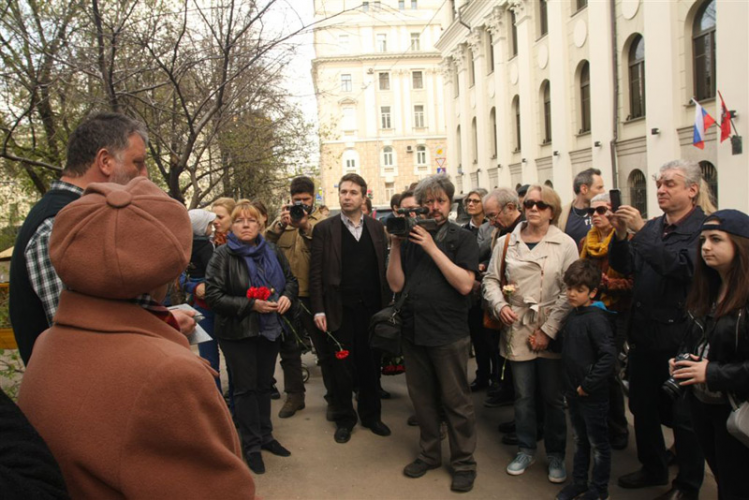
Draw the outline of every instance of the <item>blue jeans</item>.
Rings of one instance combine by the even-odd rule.
[[[514,410],[519,447],[519,451],[533,456],[537,448],[537,427],[536,404],[537,386],[543,399],[545,415],[544,433],[545,447],[548,456],[555,456],[564,461],[566,442],[566,421],[562,390],[562,367],[560,359],[539,358],[529,361],[510,361],[512,370],[515,393]]]
[[[584,397],[569,397],[568,403],[570,418],[573,428],[576,446],[573,464],[573,479],[576,484],[588,485],[588,471],[590,467],[591,451],[593,456],[593,465],[590,483],[590,488],[595,490],[601,498],[608,497],[608,485],[611,468],[611,448],[609,440],[607,419],[609,403],[607,399],[599,400],[590,400]]]

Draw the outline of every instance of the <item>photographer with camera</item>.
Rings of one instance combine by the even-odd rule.
[[[407,368],[406,375],[407,385],[420,428],[420,455],[403,469],[406,477],[419,478],[442,463],[440,431],[442,415],[446,420],[451,452],[450,463],[453,471],[452,490],[463,492],[472,490],[476,474],[476,463],[473,455],[476,446],[475,415],[468,379],[467,366],[470,344],[468,314],[471,304],[470,294],[478,271],[478,245],[471,233],[448,220],[455,187],[445,175],[435,175],[421,181],[415,191],[416,201],[427,210],[426,219],[399,218],[411,229],[405,236],[388,229],[393,238],[387,274],[388,282],[395,293],[402,292],[408,280],[413,280],[401,311],[403,352]]]
[[[319,358],[323,350],[318,347],[324,339],[316,328],[310,312],[311,308],[309,297],[309,275],[312,237],[315,225],[325,218],[314,208],[315,188],[313,180],[305,176],[301,176],[292,180],[290,187],[291,202],[282,207],[280,216],[270,224],[264,235],[267,240],[277,245],[289,262],[291,270],[299,284],[299,300],[304,306],[299,312],[301,322],[314,344]],[[284,373],[284,390],[287,394],[287,399],[279,414],[279,418],[288,418],[305,407],[305,389],[303,379],[301,357],[303,347],[298,344],[296,336],[287,334],[282,341],[280,348],[281,366]],[[329,377],[325,364],[321,363],[323,381],[327,390]]]

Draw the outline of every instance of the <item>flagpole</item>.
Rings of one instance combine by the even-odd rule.
[[[733,119],[732,113],[728,109],[728,115],[730,122],[733,127],[735,133],[738,137],[738,132],[735,126]],[[725,107],[725,103],[722,94],[719,90],[717,90],[718,94],[721,99],[721,105]]]

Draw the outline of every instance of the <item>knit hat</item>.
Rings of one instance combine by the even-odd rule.
[[[215,213],[202,209],[191,209],[188,213],[192,226],[194,236],[206,236],[208,225],[217,218]]]
[[[702,226],[701,230],[717,230],[721,231],[745,238],[749,238],[749,216],[741,211],[730,209],[724,209],[715,212],[708,216]]]
[[[56,215],[50,240],[50,259],[62,282],[72,290],[91,296],[113,299],[130,299],[153,290],[177,277],[188,266],[192,244],[192,229],[186,208],[144,177],[136,177],[125,186],[112,183],[92,183],[86,189],[82,197],[64,208]]]

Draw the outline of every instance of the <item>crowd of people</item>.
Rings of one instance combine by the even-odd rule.
[[[561,485],[556,499],[608,499],[613,450],[630,444],[622,379],[626,379],[640,469],[616,479],[622,489],[667,485],[670,458],[679,466],[675,480],[657,500],[698,499],[706,460],[716,479],[720,500],[749,499],[741,474],[749,463],[749,448],[725,427],[733,408],[749,398],[749,216],[736,210],[716,210],[697,163],[677,159],[662,166],[656,178],[658,205],[664,214],[649,220],[606,190],[600,170],[586,169],[574,177],[572,202],[563,208],[559,194],[546,185],[471,191],[462,199],[470,219],[463,227],[449,219],[456,189],[446,175],[429,176],[392,199],[393,217],[410,217],[410,232],[390,232],[371,213],[366,179],[346,173],[338,184],[340,214],[329,215],[315,205],[315,181],[304,176],[293,179],[279,215],[271,220],[262,201],[219,198],[208,208],[187,210],[148,180],[145,165],[147,135],[142,123],[114,112],[90,116],[71,136],[64,173],[29,214],[19,234],[11,266],[11,320],[26,368],[17,405],[2,397],[0,490],[17,499],[33,491],[40,498],[255,497],[252,475],[266,473],[262,451],[285,457],[292,454],[274,435],[271,406],[279,357],[286,399],[277,417],[289,418],[306,408],[302,354],[313,348],[325,388],[326,413],[336,444],[348,443],[357,424],[384,438],[391,435],[380,400],[389,396],[380,383],[384,354],[369,345],[369,318],[394,301],[400,304],[401,346],[413,414],[408,423],[419,427],[418,455],[402,469],[405,476],[416,479],[448,462],[454,492],[470,492],[477,477],[474,393],[486,390],[485,407],[514,406],[514,421],[498,423],[504,443],[518,447],[505,472],[519,477],[538,460],[539,441],[543,440],[549,482]],[[198,344],[199,358],[188,347],[196,321],[212,339]],[[566,470],[568,415],[575,443],[571,481]],[[168,295],[172,302],[188,300],[197,314],[163,306]],[[661,425],[673,428],[675,450],[667,450]],[[228,387],[222,388],[219,376],[221,352],[227,363]],[[475,378],[468,375],[470,353],[476,354]],[[441,440],[448,439],[450,457],[443,461]]]

